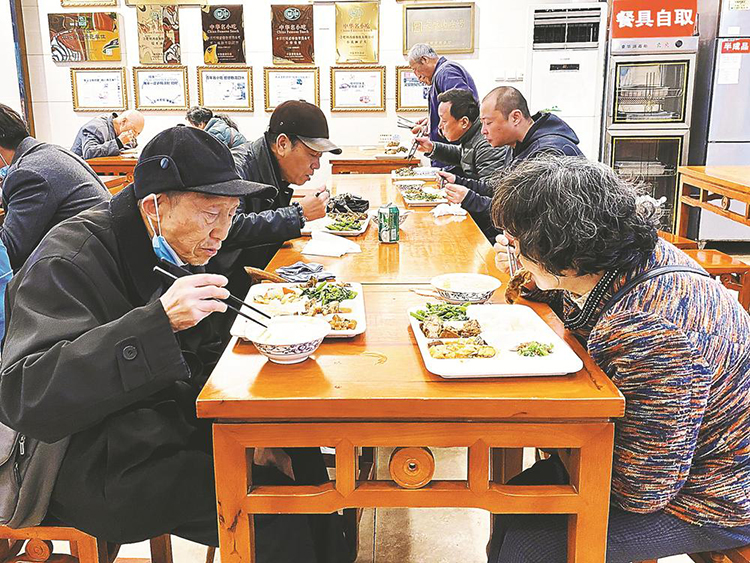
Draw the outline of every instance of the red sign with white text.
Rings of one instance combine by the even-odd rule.
[[[730,39],[721,41],[721,53],[750,53],[750,40],[746,38],[742,39]]]
[[[614,0],[611,28],[613,38],[675,37],[684,37],[694,35],[695,31],[697,11],[697,0]]]

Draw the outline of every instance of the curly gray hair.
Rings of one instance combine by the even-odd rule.
[[[637,197],[642,187],[619,177],[606,165],[578,157],[544,156],[524,162],[512,171],[497,179],[492,207],[492,220],[518,240],[520,252],[552,274],[559,275],[571,270],[581,275],[615,269],[628,270],[643,264],[650,256],[656,244],[660,212],[652,200]]]

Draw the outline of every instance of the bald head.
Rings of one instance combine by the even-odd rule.
[[[117,134],[127,131],[132,131],[136,137],[142,132],[145,124],[145,120],[143,114],[136,110],[127,110],[114,119],[113,122]]]
[[[510,114],[515,110],[519,111],[524,119],[530,119],[531,117],[526,99],[520,91],[513,87],[509,86],[501,86],[495,88],[486,95],[483,100],[483,104],[486,100],[489,104],[493,104],[495,109],[501,113],[507,119]]]

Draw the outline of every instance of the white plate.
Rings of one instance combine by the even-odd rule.
[[[427,180],[414,177],[416,178],[405,178],[397,180],[393,180],[393,185],[400,189],[402,186],[411,184],[423,186]]]
[[[497,351],[493,358],[447,359],[436,359],[431,356],[428,349],[428,342],[435,339],[427,339],[419,327],[420,322],[410,314],[425,307],[413,307],[408,310],[410,324],[427,370],[434,374],[446,378],[473,378],[564,375],[577,372],[583,368],[583,362],[564,341],[529,307],[521,305],[488,304],[490,305],[470,305],[467,310],[468,318],[478,320],[482,329],[482,338]],[[523,357],[513,350],[518,344],[530,341],[554,344],[553,353],[543,357]]]
[[[405,203],[411,206],[418,207],[433,207],[443,203],[448,203],[448,200],[444,197],[431,201],[416,199],[412,199],[407,196],[404,189],[400,189],[402,197]],[[421,189],[426,193],[432,193],[437,194],[444,193],[444,190],[427,186]]]
[[[406,152],[401,152],[392,154],[383,152],[384,153],[375,153],[374,158],[378,160],[397,159],[406,159],[408,155],[408,147]]]
[[[298,287],[302,284],[294,283],[262,283],[251,286],[245,301],[272,316],[283,315],[292,315],[296,312],[304,311],[304,301],[298,301],[284,304],[280,303],[263,304],[254,302],[254,296],[263,294],[272,289],[282,287]],[[341,306],[352,309],[352,313],[338,313],[342,317],[357,320],[357,327],[352,330],[332,330],[326,338],[348,338],[364,333],[366,329],[366,319],[362,285],[358,283],[351,283],[351,289],[357,293],[355,299],[343,301]],[[260,326],[238,315],[231,328],[230,334],[246,340],[248,333],[253,334],[263,330]],[[263,317],[246,308],[242,308],[244,312],[262,321]],[[329,320],[334,315],[326,315],[324,319]]]
[[[336,235],[345,236],[358,236],[364,234],[368,227],[369,220],[363,220],[359,230],[340,231],[330,230],[325,226],[331,224],[336,220],[328,214],[324,218],[306,222],[304,227],[300,231],[302,235],[311,235],[313,231],[321,231]]]
[[[395,180],[402,180],[415,178],[419,178],[427,180],[433,180],[437,177],[435,173],[442,169],[435,167],[416,167],[411,170],[415,173],[411,176],[401,176],[396,174],[395,171],[391,171],[391,178]]]

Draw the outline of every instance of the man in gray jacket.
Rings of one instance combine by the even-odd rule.
[[[493,147],[482,135],[478,103],[470,90],[454,88],[439,94],[438,113],[440,117],[439,129],[444,138],[452,143],[457,141],[457,145],[433,141],[428,137],[418,137],[419,150],[426,153],[429,158],[448,164],[460,166],[464,176],[475,179],[491,176],[495,172],[503,167],[506,158],[507,146]]]
[[[82,159],[61,147],[41,142],[30,136],[25,124],[19,115],[7,106],[0,104],[0,160],[5,165],[0,171],[0,177],[4,177],[2,184],[2,202],[6,217],[0,229],[0,238],[6,247],[12,268],[18,270],[50,229],[64,220],[76,215],[80,212],[110,199],[110,194],[95,172]]]
[[[137,145],[136,139],[143,129],[145,122],[143,115],[135,110],[128,110],[119,115],[115,113],[95,118],[84,125],[78,132],[71,150],[76,154],[87,160],[92,158],[119,155],[122,149],[133,148]]]

